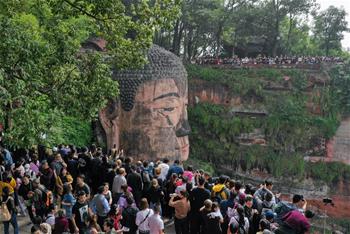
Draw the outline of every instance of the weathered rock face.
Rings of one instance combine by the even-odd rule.
[[[177,159],[182,160],[187,160],[189,152],[189,145],[188,136],[190,129],[187,119],[187,104],[188,100],[187,81],[187,73],[180,59],[173,54],[157,46],[153,46],[148,53],[148,62],[143,69],[137,70],[132,70],[114,71],[113,78],[119,81],[120,89],[120,99],[112,101],[99,113],[100,122],[106,134],[107,148],[110,149],[114,146],[117,148],[123,149],[127,156],[131,156],[135,158],[140,158],[154,160],[167,157],[171,160]]]
[[[237,106],[241,104],[241,98],[234,95],[230,92],[229,88],[219,84],[211,83],[200,80],[192,80],[190,85],[191,85],[190,89],[189,102],[190,105],[193,105],[199,102],[205,102],[214,104],[218,104],[228,106]]]

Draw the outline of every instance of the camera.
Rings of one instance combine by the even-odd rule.
[[[323,201],[324,204],[329,204],[333,205],[333,202],[331,198],[324,198]]]
[[[327,204],[331,204],[332,203],[332,199],[328,198],[324,198],[323,201],[323,202]]]

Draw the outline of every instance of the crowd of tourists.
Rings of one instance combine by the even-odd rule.
[[[137,161],[115,148],[105,155],[101,148],[95,146],[78,148],[73,146],[60,145],[51,149],[43,147],[11,152],[1,145],[0,150],[0,193],[1,201],[0,220],[3,224],[5,234],[10,233],[11,225],[15,234],[19,233],[17,216],[29,216],[30,222],[28,226],[32,233],[68,233],[93,234],[97,233],[154,234],[164,234],[164,225],[174,225],[176,234],[231,234],[307,233],[310,228],[309,218],[313,216],[312,212],[306,209],[307,202],[302,195],[294,194],[291,201],[281,201],[279,194],[274,194],[272,181],[267,181],[256,187],[250,184],[244,184],[225,175],[214,177],[205,171],[188,166],[184,168],[178,160],[171,162],[167,159],[152,162],[147,160]]]
[[[265,65],[291,65],[306,64],[313,65],[311,64],[330,63],[342,63],[343,59],[339,57],[313,56],[282,56],[270,57],[259,55],[255,58],[248,57],[240,58],[236,56],[229,58],[220,58],[209,56],[202,57],[195,59],[194,63],[202,65],[228,65],[239,66],[260,65],[258,64]]]

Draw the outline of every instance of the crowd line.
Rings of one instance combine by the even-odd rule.
[[[282,201],[279,194],[273,193],[273,183],[268,180],[256,187],[251,184],[244,184],[225,175],[214,177],[205,171],[188,166],[184,168],[178,160],[171,162],[167,159],[151,162],[146,160],[136,161],[124,154],[122,150],[112,149],[108,154],[104,154],[101,148],[95,146],[78,148],[72,145],[60,145],[51,149],[40,147],[15,152],[11,152],[3,146],[0,147],[0,195],[1,199],[0,218],[4,226],[4,233],[9,234],[11,225],[15,234],[20,233],[16,216],[29,216],[31,233],[69,233],[92,234],[100,233],[151,234],[164,234],[164,225],[174,223],[175,234],[236,234],[307,233],[311,229],[309,220],[314,214],[306,209],[307,203],[303,196],[299,194],[291,195],[291,201]]]
[[[308,65],[326,63],[343,63],[343,58],[330,56],[331,57],[323,56],[282,56],[284,55],[273,57],[269,57],[260,55],[255,58],[248,57],[240,58],[236,56],[229,58],[220,58],[208,56],[198,58],[192,62],[201,65],[229,65],[238,66],[261,65],[291,65],[306,64]]]

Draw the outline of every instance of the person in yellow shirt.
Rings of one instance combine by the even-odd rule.
[[[8,187],[9,189],[9,193],[11,196],[14,192],[14,190],[16,186],[16,182],[14,178],[7,172],[4,172],[3,176],[3,180],[1,181],[0,182],[0,196],[2,196],[2,194],[3,188]]]

